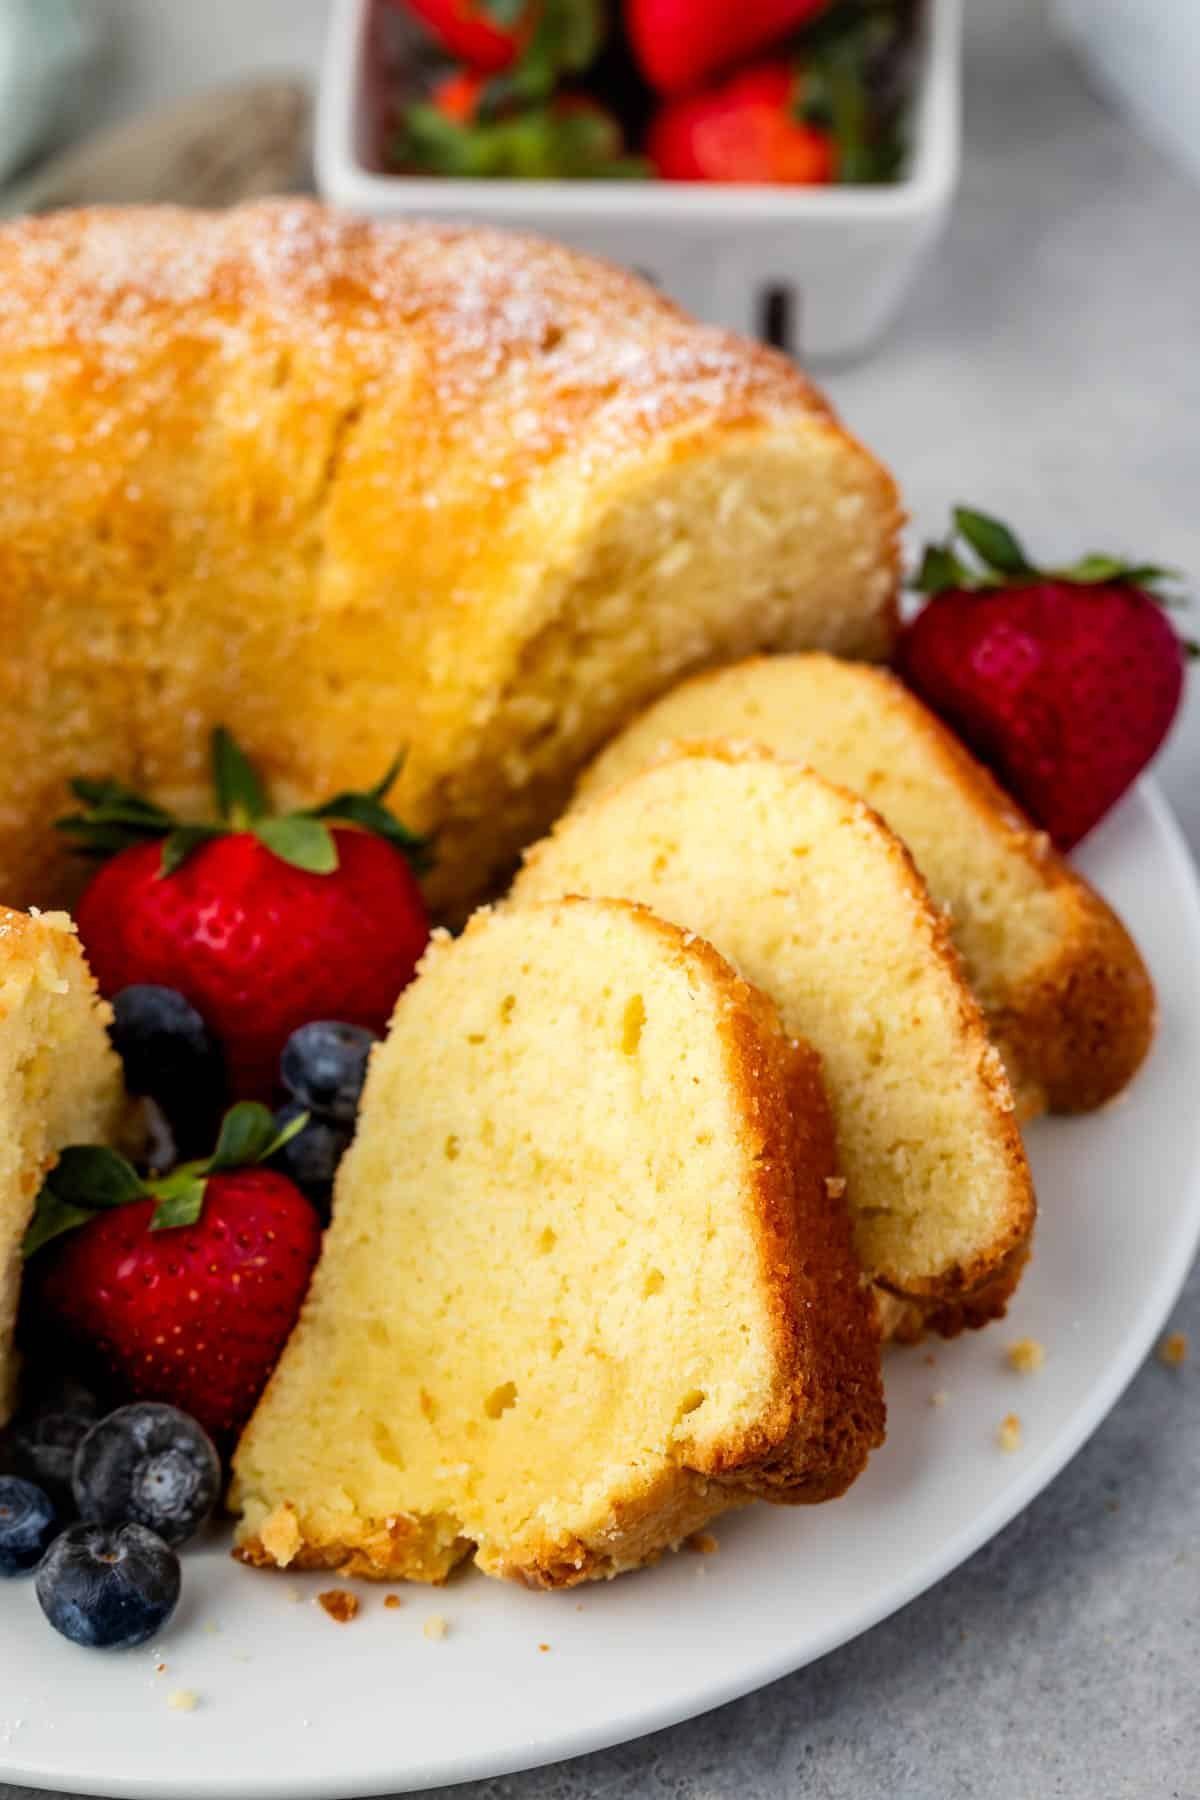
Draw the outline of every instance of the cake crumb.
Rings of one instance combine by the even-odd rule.
[[[1007,1453],[1015,1451],[1021,1447],[1022,1437],[1021,1421],[1018,1415],[1010,1412],[1004,1418],[999,1426],[997,1435],[1000,1448]]]
[[[582,1602],[577,1602],[575,1605],[575,1610],[577,1613],[581,1613],[585,1610]]]
[[[398,1609],[402,1606],[402,1602],[399,1596],[393,1593],[390,1593],[385,1596],[383,1603],[386,1610],[394,1610]]]
[[[423,1634],[429,1640],[442,1640],[448,1633],[448,1624],[443,1615],[433,1614],[424,1619]]]
[[[303,1595],[301,1589],[293,1584],[289,1584],[283,1589],[284,1597],[290,1604],[298,1604],[303,1600]]]
[[[1035,1373],[1043,1367],[1045,1362],[1045,1350],[1043,1344],[1037,1339],[1027,1337],[1015,1341],[1007,1347],[1006,1358],[1011,1368],[1019,1373],[1028,1374]]]
[[[546,1653],[550,1651],[551,1647],[549,1643],[545,1642],[540,1642],[537,1647],[539,1652]]]
[[[155,1673],[160,1675],[166,1672],[168,1666],[165,1662],[161,1661],[155,1665]]]
[[[287,1501],[275,1508],[263,1523],[259,1535],[262,1547],[279,1567],[287,1567],[297,1554],[303,1541],[295,1508]]]
[[[950,1396],[948,1390],[942,1389],[931,1391],[929,1398],[930,1407],[941,1408],[948,1404]]]
[[[1187,1360],[1190,1347],[1187,1334],[1182,1331],[1174,1331],[1167,1335],[1159,1344],[1157,1354],[1160,1361],[1166,1366],[1179,1367]]]
[[[835,1199],[844,1196],[847,1184],[844,1177],[825,1177],[825,1186],[828,1196]]]
[[[326,1613],[339,1624],[350,1622],[356,1617],[359,1610],[359,1601],[356,1595],[344,1589],[332,1589],[321,1593],[317,1597],[319,1604]]]
[[[719,1548],[718,1540],[710,1533],[701,1531],[691,1534],[685,1541],[686,1548],[696,1554],[707,1556],[716,1553]]]
[[[183,1712],[191,1712],[197,1709],[199,1697],[193,1689],[175,1689],[168,1695],[167,1704],[171,1710]]]

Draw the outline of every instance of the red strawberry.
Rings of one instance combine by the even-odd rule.
[[[86,888],[77,911],[78,928],[100,988],[108,997],[137,982],[175,987],[191,1001],[224,1045],[234,1095],[267,1099],[275,1089],[281,1048],[294,1028],[315,1018],[337,1018],[381,1033],[429,938],[426,912],[409,860],[422,849],[382,803],[395,771],[370,793],[340,795],[326,806],[284,818],[269,816],[258,780],[226,732],[214,733],[214,770],[221,824],[179,826],[166,813],[112,782],[75,782],[75,792],[87,802],[87,812],[59,822],[85,849],[117,852]],[[330,828],[330,819],[343,819],[364,829]]]
[[[444,49],[474,72],[498,78],[498,91],[508,98],[543,99],[551,95],[560,76],[577,74],[588,68],[598,53],[604,33],[604,10],[600,0],[403,0],[408,10],[418,16]]]
[[[282,1350],[301,1306],[320,1247],[321,1231],[316,1212],[289,1180],[269,1168],[229,1165],[273,1154],[280,1142],[266,1109],[245,1104],[228,1114],[217,1151],[208,1163],[186,1165],[170,1176],[144,1183],[116,1153],[89,1147],[67,1149],[43,1189],[25,1252],[36,1256],[28,1300],[37,1330],[70,1338],[119,1389],[133,1398],[169,1402],[193,1415],[221,1445],[231,1443],[248,1418]]]
[[[1060,570],[1038,570],[1008,528],[986,516],[959,507],[950,541],[927,549],[916,586],[933,597],[901,636],[897,663],[906,680],[994,772],[1060,849],[1069,849],[1086,834],[1122,795],[1163,742],[1181,699],[1186,650],[1154,590],[1169,572],[1096,554]],[[983,570],[968,568],[955,551],[956,534],[975,552]]]
[[[771,62],[743,70],[720,85],[665,104],[651,123],[646,150],[657,174],[665,180],[752,183],[828,184],[836,178],[836,149],[830,132],[797,117],[798,75],[787,62]]]
[[[533,6],[496,4],[491,0],[402,0],[406,9],[420,18],[444,49],[476,70],[486,74],[500,72],[512,63],[529,31]]]
[[[723,68],[757,52],[771,48],[827,9],[830,0],[625,0],[626,27],[635,56],[647,80],[663,94],[677,94],[695,86]]]

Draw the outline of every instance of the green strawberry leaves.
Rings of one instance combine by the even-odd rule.
[[[152,1197],[157,1203],[149,1225],[152,1232],[194,1225],[202,1215],[207,1179],[214,1173],[255,1166],[268,1160],[305,1127],[309,1114],[303,1113],[278,1130],[270,1110],[256,1102],[240,1102],[226,1112],[212,1156],[182,1164],[168,1174],[144,1179],[125,1158],[105,1146],[87,1145],[65,1147],[43,1184],[22,1248],[26,1260],[56,1238],[88,1222],[97,1212]]]
[[[363,791],[347,790],[317,806],[282,815],[271,813],[267,792],[252,763],[226,727],[217,727],[211,738],[212,779],[218,817],[213,821],[183,822],[115,779],[76,778],[70,790],[82,804],[81,810],[58,819],[55,824],[81,854],[104,859],[141,844],[162,841],[159,876],[170,877],[196,850],[218,838],[238,832],[250,832],[280,861],[322,877],[336,872],[339,859],[331,825],[336,822],[355,826],[385,839],[405,857],[416,874],[427,873],[432,861],[430,840],[411,831],[386,804],[386,797],[399,775],[404,759],[398,755],[379,783]]]
[[[308,1114],[300,1115],[278,1130],[272,1115],[266,1107],[256,1102],[240,1102],[228,1110],[223,1119],[215,1150],[207,1165],[207,1172],[212,1173],[258,1164],[267,1160],[297,1135],[307,1122]]]
[[[878,73],[901,57],[906,47],[906,29],[893,4],[879,4],[877,0],[858,0],[832,8],[818,17],[797,40],[798,76],[793,110],[799,121],[830,133],[837,148],[837,181],[849,184],[876,184],[894,181],[901,172],[907,151],[902,128],[903,110],[881,84]]]
[[[211,761],[213,786],[221,819],[235,829],[244,829],[264,816],[268,810],[265,790],[254,768],[227,728],[220,726],[213,731],[211,739]]]
[[[1014,534],[1002,522],[975,510],[957,506],[954,510],[954,522],[957,531],[985,565],[1000,574],[1013,578],[1021,578],[1034,574],[1034,568]]]
[[[1028,555],[1020,540],[1004,523],[990,515],[962,506],[953,508],[953,528],[944,542],[927,544],[911,587],[930,597],[950,591],[978,592],[1031,583],[1057,581],[1076,586],[1122,585],[1139,589],[1165,607],[1182,605],[1182,597],[1164,589],[1180,579],[1177,571],[1156,564],[1130,562],[1107,553],[1091,552],[1073,564],[1048,568],[1039,567]],[[1196,654],[1192,645],[1183,640],[1190,654]]]
[[[174,824],[170,814],[115,779],[90,779],[81,777],[70,781],[71,792],[84,804],[84,812],[64,816],[55,821],[55,829],[76,840],[75,848],[83,855],[107,857],[133,845],[153,841],[171,830]]]
[[[327,826],[316,819],[300,815],[261,820],[254,826],[254,836],[280,860],[292,866],[317,875],[325,875],[335,872],[339,862],[335,840]]]
[[[385,804],[385,797],[397,779],[403,766],[403,757],[398,755],[378,784],[367,790],[342,792],[330,800],[297,816],[307,821],[335,820],[356,825],[391,842],[405,857],[416,874],[426,874],[432,866],[430,840],[411,831]]]

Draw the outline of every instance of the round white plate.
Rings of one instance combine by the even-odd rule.
[[[440,1590],[404,1588],[399,1609],[384,1608],[384,1590],[365,1588],[358,1620],[338,1626],[314,1604],[322,1580],[251,1573],[231,1563],[221,1542],[185,1557],[185,1602],[159,1647],[108,1657],[69,1647],[42,1624],[29,1583],[6,1582],[0,1595],[0,1781],[161,1800],[369,1795],[481,1777],[595,1749],[678,1721],[800,1667],[866,1629],[938,1580],[993,1535],[1054,1476],[1109,1410],[1153,1342],[1184,1277],[1200,1234],[1200,911],[1189,856],[1162,801],[1145,787],[1094,835],[1080,861],[1130,923],[1158,983],[1163,1017],[1153,1057],[1124,1101],[1092,1118],[1039,1122],[1029,1136],[1042,1207],[1035,1258],[1007,1322],[957,1343],[892,1353],[888,1361],[889,1441],[851,1493],[836,1505],[791,1511],[760,1506],[718,1525],[718,1555],[679,1554],[652,1571],[563,1595],[528,1594],[469,1574]],[[1005,1345],[1028,1334],[1046,1346],[1044,1370],[1029,1377],[1007,1367]],[[998,1425],[1011,1410],[1021,1418],[1023,1446],[1006,1455],[997,1444]],[[423,1632],[435,1614],[448,1626],[440,1640]],[[181,1691],[195,1695],[194,1711],[171,1708]]]

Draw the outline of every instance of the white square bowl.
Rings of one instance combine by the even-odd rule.
[[[373,15],[383,0],[334,0],[318,105],[316,152],[317,184],[326,200],[374,218],[420,217],[488,223],[542,234],[639,270],[698,317],[762,337],[813,361],[857,355],[874,343],[890,322],[947,216],[956,186],[960,161],[961,0],[930,0],[912,116],[912,151],[904,178],[891,185],[802,188],[607,181],[525,181],[411,177],[387,173],[372,165],[372,108],[369,81]]]

